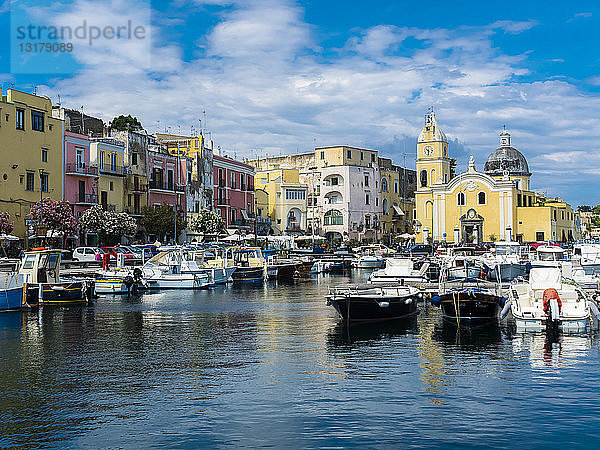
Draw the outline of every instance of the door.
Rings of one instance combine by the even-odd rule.
[[[107,191],[101,191],[101,204],[103,209],[105,210],[109,209],[106,207],[108,206],[107,199]]]
[[[80,179],[79,184],[79,201],[80,203],[84,203],[86,199],[85,198],[85,181],[81,181]]]

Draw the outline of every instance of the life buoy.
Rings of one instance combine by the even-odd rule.
[[[550,313],[550,301],[556,298],[559,308],[559,313],[562,308],[562,302],[560,298],[556,289],[552,288],[544,289],[543,298],[543,310],[548,316]]]

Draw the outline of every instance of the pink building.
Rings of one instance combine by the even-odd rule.
[[[90,143],[87,136],[65,130],[64,137],[64,183],[63,198],[73,205],[74,213],[76,217],[80,217],[83,212],[98,202],[97,194],[98,178],[98,171],[96,166],[90,164]]]
[[[168,205],[173,207],[177,203],[177,208],[182,217],[185,218],[186,204],[186,188],[187,166],[185,157],[178,157],[170,154],[160,146],[153,146],[154,148],[148,151],[148,205],[153,206]]]
[[[254,209],[255,205],[254,196],[254,178],[255,172],[253,167],[247,164],[225,157],[214,155],[213,160],[214,188],[214,204],[216,209],[224,220],[227,228],[240,228],[252,231],[254,216]]]

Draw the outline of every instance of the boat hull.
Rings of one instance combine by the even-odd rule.
[[[354,264],[356,268],[363,269],[375,269],[380,268],[384,265],[385,261],[383,258],[368,258],[364,259],[358,259]]]
[[[413,316],[418,313],[416,296],[389,298],[382,299],[382,296],[371,296],[373,297],[345,295],[347,296],[328,296],[328,303],[333,306],[344,321],[352,323],[361,322],[371,322],[400,319]]]
[[[297,264],[281,264],[269,265],[267,268],[267,274],[269,279],[274,280],[292,280],[297,270]]]
[[[26,302],[30,305],[34,306],[39,305],[55,305],[78,304],[83,304],[88,302],[88,298],[91,298],[90,293],[94,293],[94,283],[81,281],[71,281],[73,282],[56,283],[28,284],[26,290]]]
[[[458,292],[454,291],[440,295],[440,305],[444,319],[458,324],[465,325],[489,322],[497,320],[501,304],[501,298],[493,294],[481,292]]]
[[[263,267],[237,267],[235,271],[232,275],[233,282],[256,282],[264,280],[264,271]]]
[[[12,288],[4,289],[0,289],[0,312],[20,310],[22,308],[23,296],[23,285]]]
[[[499,263],[500,276],[500,280],[504,282],[511,281],[520,276],[524,278],[527,274],[527,268],[525,264],[511,263]],[[496,277],[496,271],[491,271],[489,274],[489,278],[494,281]]]

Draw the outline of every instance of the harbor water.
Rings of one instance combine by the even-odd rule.
[[[458,331],[455,325],[444,323],[439,309],[421,303],[418,318],[403,322],[345,328],[324,298],[329,286],[361,282],[361,273],[355,272],[350,276],[326,276],[285,284],[273,282],[196,291],[165,291],[134,296],[104,296],[91,306],[55,308],[0,314],[0,447],[258,447],[477,447],[481,446],[561,448],[595,445],[600,422],[599,343],[597,335],[518,334],[505,325]]]

